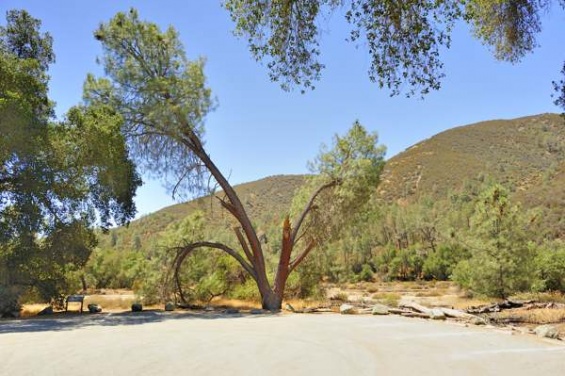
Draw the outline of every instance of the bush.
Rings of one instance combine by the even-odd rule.
[[[229,293],[229,297],[236,299],[247,300],[251,300],[260,301],[260,295],[257,286],[255,282],[252,278],[248,278],[244,283],[235,285],[232,291]]]
[[[536,258],[536,269],[541,282],[540,290],[560,291],[565,292],[565,248],[547,247],[549,248],[543,248],[538,254]]]
[[[357,281],[372,282],[373,280],[373,271],[372,267],[368,264],[363,264],[361,271],[358,273],[356,277]]]
[[[425,259],[422,269],[424,278],[428,280],[432,279],[437,280],[447,280],[451,277],[453,270],[460,261],[469,257],[468,251],[459,246],[455,246],[451,247],[447,246],[440,246],[435,252],[431,252]]]

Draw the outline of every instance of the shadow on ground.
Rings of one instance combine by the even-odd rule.
[[[181,320],[204,319],[208,320],[221,319],[255,319],[268,316],[276,316],[280,314],[263,313],[265,314],[253,314],[243,313],[231,314],[216,312],[200,312],[196,311],[182,312],[145,311],[141,312],[108,313],[92,314],[55,314],[54,316],[46,318],[36,318],[0,321],[0,334],[54,331],[66,331],[84,328],[91,326],[122,326],[141,325],[162,322],[172,320]]]

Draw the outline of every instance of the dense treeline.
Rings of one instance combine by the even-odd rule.
[[[383,280],[453,280],[471,293],[496,297],[506,297],[515,292],[552,290],[565,291],[565,247],[561,240],[552,238],[552,231],[542,226],[543,209],[525,210],[512,201],[510,190],[498,184],[481,179],[466,184],[440,201],[423,197],[415,202],[385,203],[375,198],[356,216],[342,236],[327,244],[322,251],[312,255],[289,282],[287,297],[319,296],[324,282],[347,282]],[[116,233],[104,235],[103,246],[95,251],[85,270],[91,284],[96,287],[133,288],[149,301],[158,301],[175,290],[174,281],[166,280],[174,255],[174,246],[187,241],[193,241],[211,236],[230,242],[229,226],[208,225],[204,212],[195,212],[179,223],[173,223],[157,236],[141,240],[136,234],[126,243],[121,245]],[[180,280],[186,300],[205,302],[218,295],[246,299],[257,299],[256,290],[241,268],[228,257],[219,253],[201,251],[189,257],[183,267]],[[278,223],[272,220],[256,226],[261,227],[261,240],[265,245],[270,274],[273,275],[280,244],[279,232],[281,217]]]

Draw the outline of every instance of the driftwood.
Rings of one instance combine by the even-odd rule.
[[[438,319],[444,319],[447,317],[463,320],[477,324],[484,323],[483,319],[475,315],[463,311],[447,308],[439,307],[429,308],[414,302],[406,302],[401,305],[401,312],[398,314],[409,317],[418,317]],[[392,311],[391,311],[391,313],[397,313]]]
[[[505,300],[505,301],[489,305],[483,306],[476,306],[468,308],[465,312],[472,314],[480,314],[500,312],[500,311],[509,309],[520,308],[525,305],[535,303],[532,301],[517,301]]]
[[[360,308],[362,309],[358,309],[357,312],[361,314],[371,314],[372,312],[372,308]]]
[[[463,311],[453,309],[445,308],[437,308],[439,309],[448,317],[460,319],[469,319],[477,317],[477,316],[468,313]]]
[[[398,308],[389,308],[389,313],[394,314],[396,314],[401,315],[405,313],[409,313],[413,311],[411,311],[406,309]]]
[[[419,312],[405,312],[400,315],[404,317],[425,318],[427,319],[431,318],[430,314],[423,313]]]
[[[561,303],[549,302],[550,303],[544,302],[533,302],[535,303],[530,303],[524,304],[523,308],[527,310],[536,309],[565,309],[565,304]]]
[[[413,302],[407,302],[402,304],[398,307],[409,309],[418,313],[426,314],[426,315],[430,316],[433,310],[417,303]]]

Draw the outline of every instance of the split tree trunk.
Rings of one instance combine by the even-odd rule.
[[[300,253],[291,262],[291,257],[297,240],[299,230],[306,217],[312,209],[314,201],[322,191],[340,184],[340,180],[335,180],[319,187],[311,196],[303,211],[294,223],[292,228],[288,216],[283,225],[283,234],[281,254],[274,282],[272,288],[267,277],[265,261],[263,251],[255,230],[236,192],[205,151],[199,139],[194,133],[190,132],[183,141],[187,147],[197,155],[222,189],[227,198],[226,200],[220,199],[222,205],[237,221],[241,227],[234,230],[244,253],[244,257],[225,245],[217,243],[201,242],[188,247],[181,257],[177,257],[178,261],[176,268],[177,280],[178,285],[178,269],[184,258],[194,247],[210,247],[222,250],[234,257],[255,280],[260,293],[263,308],[273,311],[281,309],[285,286],[289,275],[296,268],[315,246],[315,242],[310,241]]]

